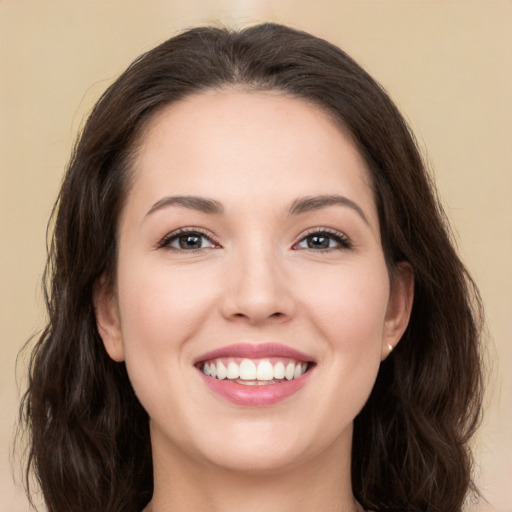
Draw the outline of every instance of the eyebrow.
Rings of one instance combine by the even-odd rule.
[[[146,217],[159,210],[171,206],[175,206],[195,210],[207,214],[216,214],[218,215],[224,213],[224,207],[220,202],[210,199],[194,196],[168,196],[161,199],[154,204],[146,214]]]
[[[349,207],[357,213],[368,226],[369,224],[368,219],[361,207],[356,203],[346,197],[338,195],[320,195],[318,196],[309,196],[295,200],[291,205],[289,209],[289,214],[296,215],[328,207],[334,205],[339,205]]]
[[[369,222],[362,208],[355,202],[343,196],[337,195],[320,195],[318,196],[310,196],[298,199],[292,202],[288,212],[291,215],[297,215],[324,208],[335,205],[340,205],[348,207],[354,210],[368,226]],[[224,213],[224,209],[223,204],[215,200],[196,196],[166,196],[155,203],[146,214],[146,217],[159,210],[171,206],[175,206],[195,210],[207,214],[211,214],[220,215]]]

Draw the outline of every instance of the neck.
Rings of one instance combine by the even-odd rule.
[[[332,445],[323,453],[300,464],[271,471],[253,471],[241,472],[219,467],[187,456],[176,450],[154,453],[154,493],[152,501],[145,512],[194,512],[198,510],[207,510],[211,512],[259,512],[263,510],[270,512],[310,512],[315,509],[324,512],[361,512],[362,508],[357,503],[352,493],[350,474],[350,444],[344,439]]]

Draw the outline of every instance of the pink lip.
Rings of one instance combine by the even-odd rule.
[[[257,359],[261,358],[276,357],[291,358],[299,361],[310,362],[315,362],[312,357],[295,349],[282,345],[273,343],[257,344],[244,343],[226,346],[206,353],[195,359],[193,364],[222,357],[237,357]]]
[[[236,405],[251,407],[263,407],[276,404],[290,397],[300,390],[308,380],[314,368],[314,366],[299,378],[274,384],[249,386],[225,379],[221,380],[207,376],[198,368],[203,381],[213,393]],[[201,362],[223,357],[235,357],[258,359],[276,357],[289,358],[305,362],[315,362],[312,357],[295,349],[278,344],[269,343],[257,345],[246,343],[227,346],[203,354],[194,361],[195,366]]]
[[[299,378],[275,384],[250,386],[237,383],[226,379],[222,380],[206,376],[199,370],[201,376],[204,382],[213,393],[230,402],[237,405],[249,407],[263,407],[276,404],[290,397],[302,388],[309,378],[314,369],[310,369]]]

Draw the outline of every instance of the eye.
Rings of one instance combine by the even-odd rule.
[[[212,241],[210,237],[198,230],[181,229],[165,236],[158,245],[159,248],[169,248],[174,250],[195,251],[207,248],[215,248],[219,246]]]
[[[310,250],[323,251],[339,249],[348,249],[352,247],[348,237],[342,233],[334,230],[324,230],[315,230],[309,233],[301,239],[298,243],[294,245],[293,249],[306,249]]]

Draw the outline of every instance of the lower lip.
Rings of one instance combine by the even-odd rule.
[[[201,372],[200,374],[206,384],[213,393],[234,404],[249,407],[263,407],[273,405],[281,402],[298,392],[307,381],[313,369],[311,369],[298,378],[276,384],[262,385],[243,385],[227,379],[218,379],[206,376]]]

